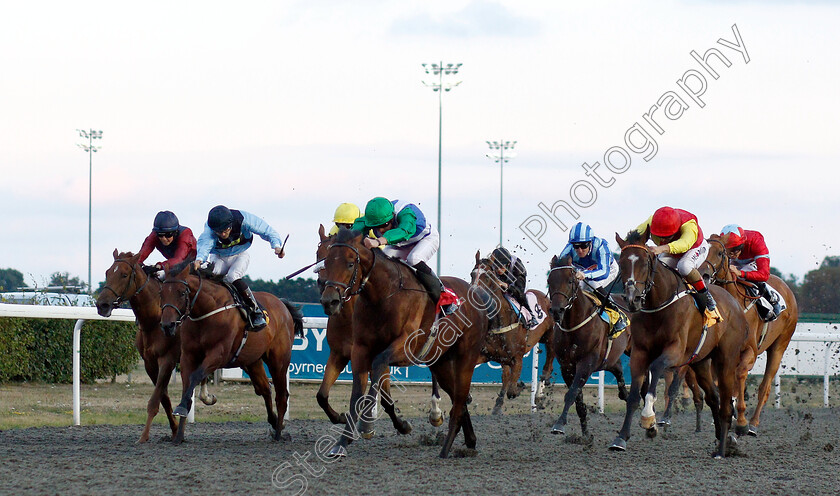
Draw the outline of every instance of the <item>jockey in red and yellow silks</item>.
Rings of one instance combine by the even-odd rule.
[[[666,207],[660,208],[648,219],[637,227],[636,231],[642,234],[649,229],[651,238],[657,246],[652,249],[662,262],[674,269],[690,284],[695,288],[703,299],[707,309],[713,312],[716,307],[716,303],[712,295],[707,289],[698,269],[708,255],[709,246],[704,237],[696,216],[688,211]]]

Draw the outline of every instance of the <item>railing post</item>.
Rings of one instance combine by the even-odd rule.
[[[536,412],[537,409],[536,400],[539,382],[538,369],[538,365],[539,343],[534,345],[531,351],[532,355],[532,370],[531,393],[531,412]]]
[[[80,335],[82,326],[86,320],[78,319],[74,327],[73,336],[72,362],[73,374],[73,411],[74,425],[80,426]]]
[[[605,403],[604,395],[605,389],[605,371],[601,370],[598,374],[598,398],[599,412],[603,414],[604,413]]]

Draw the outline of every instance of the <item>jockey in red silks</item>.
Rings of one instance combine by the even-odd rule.
[[[649,229],[651,239],[657,246],[652,250],[663,263],[674,269],[690,284],[697,290],[708,311],[715,312],[716,304],[712,294],[707,289],[698,269],[705,260],[709,251],[709,246],[703,235],[696,216],[688,211],[665,206],[659,209],[636,229],[641,235]]]
[[[778,295],[767,289],[767,284],[770,274],[770,262],[769,251],[765,243],[763,235],[758,231],[746,230],[735,224],[730,224],[721,229],[720,237],[727,251],[730,261],[730,270],[736,278],[751,282],[758,288],[760,296],[765,297],[773,306],[773,315],[768,316],[769,320],[777,316],[781,309]]]
[[[138,255],[138,262],[142,264],[155,248],[167,259],[162,262],[158,262],[153,266],[159,277],[161,276],[160,271],[167,270],[171,267],[185,261],[195,259],[197,242],[192,232],[189,228],[180,225],[177,217],[172,211],[161,211],[155,217],[152,231],[144,241]]]

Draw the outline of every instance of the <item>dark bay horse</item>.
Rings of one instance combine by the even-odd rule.
[[[564,401],[564,409],[550,432],[564,435],[568,411],[574,402],[580,421],[583,436],[588,436],[586,406],[583,401],[582,388],[593,373],[600,370],[607,370],[615,376],[619,389],[619,398],[626,401],[628,394],[624,380],[621,356],[629,352],[631,325],[615,337],[610,336],[610,325],[599,317],[600,308],[580,290],[580,283],[575,276],[577,269],[568,256],[561,260],[554,256],[551,261],[548,282],[551,312],[555,320],[555,350],[563,378],[568,388]]]
[[[333,424],[345,424],[347,420],[344,413],[340,414],[333,409],[329,403],[329,392],[342,371],[350,361],[353,341],[352,328],[353,305],[356,297],[352,295],[336,314],[329,316],[326,332],[326,338],[330,352],[325,368],[323,378],[316,396],[317,402]],[[324,260],[328,253],[329,239],[322,224],[319,229],[320,242],[316,251],[316,260]],[[411,430],[410,424],[397,416],[395,409],[385,409],[389,414],[393,414],[392,423],[400,434],[408,434]],[[392,398],[390,394],[390,380],[384,379],[381,387],[387,392],[387,397]],[[324,281],[319,270],[318,277],[319,288],[324,286]],[[372,437],[373,431],[361,433],[363,437],[368,438]],[[432,424],[438,426],[442,424],[443,419],[441,417]]]
[[[798,305],[794,295],[786,283],[775,275],[771,275],[766,283],[781,294],[785,301],[787,308],[773,321],[765,322],[759,314],[756,305],[757,298],[750,294],[742,282],[736,280],[729,269],[730,262],[725,248],[718,235],[714,233],[709,239],[710,251],[706,261],[711,269],[710,275],[712,282],[725,288],[739,303],[747,320],[756,348],[755,354],[747,366],[747,370],[751,370],[758,355],[767,352],[767,360],[762,381],[758,390],[756,406],[748,426],[748,434],[757,436],[761,412],[768,399],[771,386],[785,352],[795,331],[798,318]],[[739,401],[737,424],[741,431],[747,425],[745,402]]]
[[[480,363],[493,361],[502,365],[502,387],[497,397],[492,413],[501,414],[505,398],[514,399],[520,394],[521,388],[518,383],[522,369],[524,355],[538,343],[545,343],[548,352],[540,380],[540,389],[551,376],[553,360],[553,336],[554,320],[548,313],[549,302],[544,293],[536,290],[527,290],[536,296],[538,304],[545,318],[536,328],[529,329],[506,300],[505,292],[496,271],[498,264],[492,257],[482,259],[478,250],[475,256],[475,265],[471,272],[471,284],[480,287],[492,296],[493,306],[489,310],[490,328],[483,347]]]
[[[180,336],[177,334],[171,337],[165,336],[160,326],[161,315],[160,304],[160,294],[161,284],[156,278],[148,276],[138,261],[139,256],[129,252],[119,252],[115,249],[113,253],[114,262],[105,273],[105,285],[97,299],[97,311],[102,317],[107,317],[124,301],[128,301],[137,319],[138,328],[135,339],[135,345],[144,363],[145,370],[155,386],[147,405],[147,420],[138,442],[143,443],[148,441],[152,422],[162,404],[174,439],[177,429],[168,392],[168,385],[181,353]],[[208,394],[205,381],[201,384],[200,399],[207,405],[216,404],[216,397]]]
[[[649,234],[630,232],[627,242],[616,233],[616,239],[621,249],[619,264],[628,307],[633,313],[631,320],[631,353],[630,364],[632,380],[624,421],[618,436],[609,449],[624,451],[629,438],[632,417],[640,402],[643,383],[648,380],[641,425],[652,438],[657,432],[654,409],[657,383],[666,369],[688,365],[692,367],[714,418],[716,438],[718,442],[715,458],[725,458],[732,416],[731,399],[738,393],[737,371],[749,332],[746,320],[735,299],[720,287],[710,286],[723,320],[709,327],[704,326],[705,318],[697,309],[683,278],[654,256],[650,247],[645,246]],[[714,377],[718,378],[718,388],[715,388]],[[675,386],[670,393],[672,398],[676,392]]]
[[[457,434],[463,428],[467,448],[475,448],[476,438],[466,404],[473,374],[488,326],[485,307],[489,300],[486,294],[482,300],[466,281],[451,277],[442,277],[444,283],[464,301],[456,312],[437,321],[435,305],[408,265],[386,256],[379,250],[370,250],[362,244],[362,233],[341,228],[337,234],[328,240],[328,250],[321,273],[324,284],[321,303],[327,316],[337,315],[352,296],[356,296],[353,306],[353,342],[351,352],[353,384],[347,423],[340,437],[329,453],[333,457],[346,456],[346,446],[358,437],[357,420],[362,424],[361,431],[370,430],[363,425],[373,421],[370,411],[377,391],[381,391],[386,411],[395,407],[381,386],[391,365],[403,366],[427,364],[441,388],[450,396],[452,407],[450,411],[449,430],[440,453],[440,457],[447,457]],[[371,377],[371,387],[368,395],[363,394],[369,372]]]
[[[180,327],[181,346],[182,399],[172,414],[181,417],[173,443],[179,444],[184,440],[185,419],[191,407],[191,397],[196,386],[217,369],[240,367],[248,373],[256,394],[263,397],[266,407],[268,422],[273,430],[273,440],[283,440],[283,424],[287,406],[288,392],[286,377],[291,357],[291,349],[295,334],[302,337],[303,325],[302,315],[297,307],[268,293],[256,292],[255,297],[267,315],[268,326],[258,332],[248,332],[244,319],[229,290],[220,284],[202,276],[201,272],[191,274],[191,263],[174,266],[168,273],[161,290],[161,325],[165,333],[171,336]],[[271,403],[271,388],[263,363],[267,366],[274,383],[276,415]]]

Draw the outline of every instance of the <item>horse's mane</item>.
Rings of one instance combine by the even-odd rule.
[[[124,258],[131,258],[135,256],[135,255],[133,252],[129,251],[127,252],[119,252],[117,256],[117,258],[123,259]]]
[[[554,268],[563,266],[572,265],[572,260],[571,255],[567,255],[561,258],[556,256],[552,258],[551,265],[550,263],[550,268]]]
[[[170,268],[166,273],[166,277],[174,276],[180,273],[184,268],[193,263],[193,260],[185,260],[175,265],[170,267]]]
[[[335,237],[335,243],[346,243],[353,240],[357,237],[362,236],[362,231],[353,230],[342,226],[339,229]]]
[[[644,244],[647,240],[647,239],[644,233],[640,233],[636,230],[632,230],[627,233],[625,241],[632,244]]]

